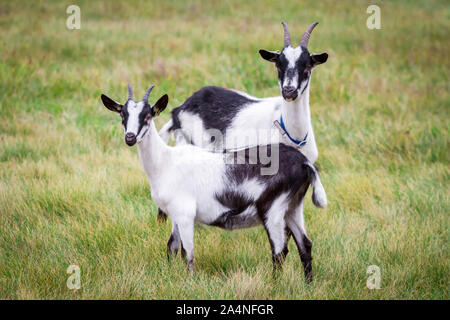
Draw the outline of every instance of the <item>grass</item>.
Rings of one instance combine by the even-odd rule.
[[[81,9],[81,30],[67,30],[65,9],[72,2],[0,1],[0,298],[9,299],[296,299],[449,299],[449,96],[448,91],[450,6],[448,1],[375,1],[381,8],[382,30],[366,29],[367,7],[372,1],[234,1],[198,1],[104,2],[76,1]],[[165,253],[171,225],[156,223],[157,208],[151,199],[149,187],[135,148],[125,147],[119,118],[101,106],[100,92],[117,99],[125,98],[127,82],[139,93],[154,83],[153,100],[168,92],[172,109],[201,87],[210,84],[239,89],[260,97],[279,95],[275,68],[259,58],[258,49],[282,49],[282,19],[289,24],[293,38],[299,40],[306,27],[315,20],[321,22],[309,41],[312,52],[329,52],[330,60],[315,71],[311,86],[312,118],[319,150],[318,164],[330,204],[326,210],[318,210],[306,201],[306,225],[313,244],[315,280],[310,286],[304,283],[302,267],[293,242],[282,275],[272,279],[269,243],[262,228],[230,232],[210,227],[199,227],[196,232],[196,274],[190,278],[180,258],[169,266]],[[73,263],[81,267],[81,289],[74,291],[66,288],[67,267]],[[366,289],[367,266],[376,265],[381,268],[381,290]],[[158,128],[170,118],[168,110],[157,121]]]

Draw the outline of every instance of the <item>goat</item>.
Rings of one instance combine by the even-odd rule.
[[[213,141],[214,149],[224,148],[230,150],[248,145],[236,145],[236,141],[241,140],[243,133],[254,132],[271,129],[275,120],[279,121],[290,140],[297,145],[309,160],[313,163],[318,159],[318,152],[311,122],[309,100],[309,85],[312,71],[314,67],[327,61],[328,53],[316,54],[310,54],[307,48],[311,32],[318,23],[311,24],[303,36],[297,47],[292,47],[289,32],[287,25],[283,21],[284,33],[284,47],[280,53],[264,50],[259,51],[262,58],[275,64],[278,71],[278,83],[283,97],[257,98],[239,91],[211,86],[205,87],[196,92],[181,105],[172,110],[172,119],[163,126],[159,133],[167,143],[171,134],[175,135],[176,144],[189,143],[203,147],[211,147],[209,142]],[[206,137],[193,134],[198,130],[203,130]],[[257,144],[264,144],[264,137],[259,136]],[[223,135],[226,141],[217,138],[217,133]]]
[[[172,231],[167,246],[168,257],[176,255],[181,246],[190,272],[193,273],[194,245],[194,222],[228,229],[245,228],[262,224],[267,232],[271,246],[274,270],[281,268],[288,251],[287,242],[291,234],[294,238],[303,264],[305,276],[308,281],[312,281],[311,250],[312,243],[307,236],[302,211],[298,210],[310,184],[313,188],[313,202],[318,207],[325,207],[328,201],[316,169],[306,157],[295,148],[282,144],[255,147],[258,154],[256,162],[248,161],[252,150],[247,149],[240,152],[213,153],[193,145],[168,146],[157,132],[153,119],[167,107],[168,96],[164,95],[151,107],[147,101],[153,86],[148,89],[142,101],[134,102],[130,85],[128,100],[123,105],[102,94],[101,99],[105,107],[121,115],[126,145],[131,146],[136,144],[141,162],[148,178],[154,202],[168,214],[172,221]],[[268,176],[261,173],[269,167],[260,160],[264,152],[270,151],[271,156],[278,152],[277,170]],[[238,157],[246,158],[244,162],[235,163]]]
[[[267,98],[257,98],[239,91],[211,86],[205,87],[196,92],[180,106],[172,110],[172,119],[167,122],[159,132],[164,141],[168,142],[172,133],[175,137],[176,145],[189,143],[202,147],[215,150],[225,149],[230,150],[249,147],[248,139],[253,140],[254,145],[262,145],[275,142],[270,134],[263,134],[273,128],[274,121],[278,121],[287,136],[313,164],[318,159],[318,151],[311,121],[309,101],[309,87],[312,70],[318,65],[326,62],[328,58],[328,53],[316,54],[310,54],[307,48],[311,32],[318,23],[311,24],[303,36],[298,46],[292,47],[290,34],[286,24],[282,22],[284,30],[284,47],[280,53],[266,50],[259,51],[262,58],[275,64],[278,72],[278,82],[282,96]],[[159,210],[158,220],[165,220],[166,216],[163,210]]]

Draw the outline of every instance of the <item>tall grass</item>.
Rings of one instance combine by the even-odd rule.
[[[109,299],[235,298],[252,299],[449,299],[449,96],[448,91],[450,6],[448,1],[376,1],[381,8],[382,30],[366,29],[366,8],[372,1],[216,1],[110,1],[106,2],[76,1],[81,9],[81,30],[66,29],[66,2],[0,1],[0,298],[77,299],[102,298]],[[293,38],[299,40],[306,27],[315,20],[320,22],[309,42],[313,52],[329,52],[329,61],[315,70],[311,85],[311,111],[319,152],[318,163],[329,200],[327,210],[316,210],[308,199],[306,206],[306,225],[313,244],[315,280],[310,286],[304,283],[302,268],[293,240],[283,273],[277,278],[272,277],[269,245],[263,228],[229,232],[208,226],[196,229],[196,274],[190,278],[180,258],[169,265],[165,254],[170,225],[156,223],[156,209],[135,149],[124,146],[120,120],[101,105],[100,92],[121,100],[126,94],[127,81],[140,93],[154,83],[153,99],[168,92],[172,109],[205,84],[232,87],[260,97],[279,95],[275,69],[258,56],[258,49],[282,49],[282,19],[289,24]],[[81,267],[81,290],[68,290],[66,268],[73,263]],[[381,290],[366,288],[367,266],[376,264],[381,270]],[[156,120],[158,128],[170,118],[168,110]]]

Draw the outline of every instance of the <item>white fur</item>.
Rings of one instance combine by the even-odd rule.
[[[274,129],[273,124],[275,120],[279,121],[282,114],[286,129],[293,138],[297,140],[303,140],[307,133],[307,138],[306,143],[300,150],[308,159],[310,162],[315,163],[318,157],[318,152],[311,120],[309,100],[309,84],[311,80],[311,75],[309,81],[304,81],[299,88],[299,96],[293,101],[287,101],[281,97],[258,98],[238,90],[233,91],[249,99],[257,101],[247,105],[237,113],[230,126],[226,131],[225,136],[225,149],[230,150],[241,149],[252,145],[246,143],[245,137],[250,135],[249,143],[252,139],[251,138],[256,132],[258,136],[257,144],[263,145],[270,143],[279,143],[278,135],[273,135],[270,131]],[[209,143],[211,135],[204,131],[203,123],[200,117],[189,112],[183,111],[179,113],[181,126],[181,132],[175,133],[176,145],[181,144],[192,143],[198,146],[211,150],[211,144]],[[300,46],[293,48],[289,46],[282,51],[289,62],[289,68],[293,68],[303,51]],[[298,76],[290,80],[285,77],[289,83],[279,84],[281,90],[282,86],[289,85],[297,87]],[[166,124],[160,132],[165,137],[167,136],[166,131],[171,127]],[[216,142],[215,148],[222,149],[222,144],[219,146]]]
[[[127,128],[126,133],[132,133],[136,135],[138,134],[139,122],[139,115],[144,107],[144,103],[141,101],[137,103],[133,102],[135,101],[129,100],[127,106],[129,115],[127,123]]]
[[[296,68],[296,62],[299,58],[302,52],[303,52],[300,46],[293,48],[291,46],[287,46],[289,47],[284,48],[283,53],[286,58],[288,61],[288,68],[286,68],[286,74],[289,69]],[[286,75],[285,74],[284,80],[283,87],[290,86],[297,88],[298,84],[298,74],[296,71],[294,78],[290,78]]]
[[[253,199],[258,199],[268,186],[254,178],[235,185],[228,185],[234,181],[224,181],[226,167],[224,154],[214,153],[189,144],[171,147],[164,142],[156,130],[153,119],[145,126],[148,130],[138,145],[138,151],[142,165],[147,175],[150,184],[152,197],[157,206],[169,215],[173,223],[172,232],[175,233],[169,250],[175,252],[181,242],[185,250],[189,269],[193,271],[194,243],[194,222],[205,224],[212,224],[225,212],[229,210],[218,201],[216,195],[231,189]],[[287,194],[283,194],[274,200],[267,214],[265,225],[272,243],[274,254],[279,254],[285,246],[285,217],[288,212],[289,203]],[[262,221],[258,215],[255,206],[251,205],[239,215],[241,224],[231,225],[230,229],[259,225]],[[130,117],[135,118],[139,107],[129,108]]]
[[[288,61],[289,64],[288,65],[289,68],[295,68],[296,66],[296,62],[299,58],[303,51],[300,46],[298,46],[294,48],[291,46],[287,46],[289,47],[284,48],[283,53]]]
[[[320,180],[317,170],[312,164],[308,164],[308,165],[314,172],[315,176],[312,182],[313,190],[313,196],[315,200],[315,205],[321,208],[325,208],[327,205],[327,197],[323,186]]]
[[[160,129],[159,134],[163,140],[166,144],[169,142],[170,138],[170,134],[169,129],[172,127],[173,123],[172,119],[171,119]]]
[[[275,120],[279,121],[282,114],[285,126],[290,135],[297,140],[302,140],[308,132],[306,145],[299,150],[313,163],[318,159],[318,152],[311,121],[309,103],[309,84],[303,95],[299,96],[295,101],[287,102],[280,96],[260,99],[256,98],[257,102],[248,105],[238,112],[225,134],[225,148],[228,150],[234,150],[248,147],[256,134],[258,140],[257,144],[261,145],[279,142],[279,136],[273,125]],[[176,139],[176,144],[183,143],[189,143],[189,139],[196,145],[205,148],[210,149],[210,134],[204,130],[203,122],[201,121],[200,117],[189,112],[183,111],[179,113],[182,134],[176,132],[175,136],[182,135],[184,139]]]
[[[287,194],[282,194],[273,202],[267,214],[267,218],[265,222],[270,239],[273,245],[273,254],[277,255],[282,251],[286,242],[285,236],[285,232],[284,232],[286,225],[283,214],[280,214],[280,212],[287,212],[289,204],[287,200],[288,196]]]

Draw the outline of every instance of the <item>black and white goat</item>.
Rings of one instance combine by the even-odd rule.
[[[153,118],[164,110],[168,102],[168,96],[164,95],[151,107],[147,101],[153,85],[146,93],[142,101],[134,102],[130,86],[128,100],[123,105],[102,94],[101,98],[105,107],[121,115],[127,145],[132,146],[137,143],[138,153],[150,184],[152,197],[156,204],[168,214],[172,221],[172,232],[168,244],[168,255],[175,255],[180,247],[184,250],[189,269],[193,272],[194,246],[194,222],[230,229],[250,227],[262,224],[267,232],[271,245],[274,267],[280,267],[288,252],[287,241],[292,234],[296,242],[304,268],[306,279],[312,280],[311,257],[311,242],[307,236],[302,211],[298,209],[310,184],[313,186],[313,203],[320,208],[326,206],[326,196],[317,171],[307,158],[295,148],[282,144],[256,148],[258,161],[235,161],[240,156],[247,160],[253,150],[244,150],[240,152],[214,153],[192,145],[170,146],[163,141],[156,129]],[[268,150],[272,156],[277,153],[277,170],[267,175],[261,173],[268,168],[269,164],[263,164],[261,158]]]
[[[172,119],[164,125],[159,132],[164,141],[168,142],[171,134],[174,133],[176,145],[188,143],[209,149],[218,150],[226,149],[233,150],[249,147],[249,145],[263,145],[271,143],[277,143],[278,134],[271,134],[274,122],[278,120],[287,138],[300,149],[303,154],[313,163],[318,159],[318,152],[310,116],[309,91],[311,74],[314,67],[327,61],[328,53],[316,54],[310,54],[307,48],[311,32],[318,23],[311,24],[303,36],[298,46],[292,46],[290,35],[287,25],[283,22],[284,32],[284,46],[281,52],[259,50],[261,57],[275,64],[278,72],[278,82],[282,96],[267,98],[257,98],[239,91],[210,86],[197,91],[180,106],[172,110]],[[165,220],[165,213],[159,209],[158,220]],[[299,210],[303,211],[303,204]]]
[[[172,118],[159,132],[162,138],[167,142],[174,132],[176,144],[185,143],[191,143],[195,145],[208,148],[233,150],[248,146],[248,136],[256,133],[260,133],[255,144],[266,144],[272,142],[266,140],[273,137],[269,134],[263,134],[273,128],[274,121],[279,121],[288,138],[301,149],[302,153],[313,163],[318,159],[318,152],[311,122],[309,99],[309,86],[312,71],[314,67],[327,61],[328,53],[310,55],[307,47],[311,32],[318,23],[312,23],[304,34],[298,46],[292,46],[288,26],[283,22],[284,32],[284,47],[281,52],[261,50],[259,52],[262,58],[274,63],[278,71],[278,81],[282,96],[260,99],[239,91],[210,86],[197,91],[180,106],[172,110]]]

